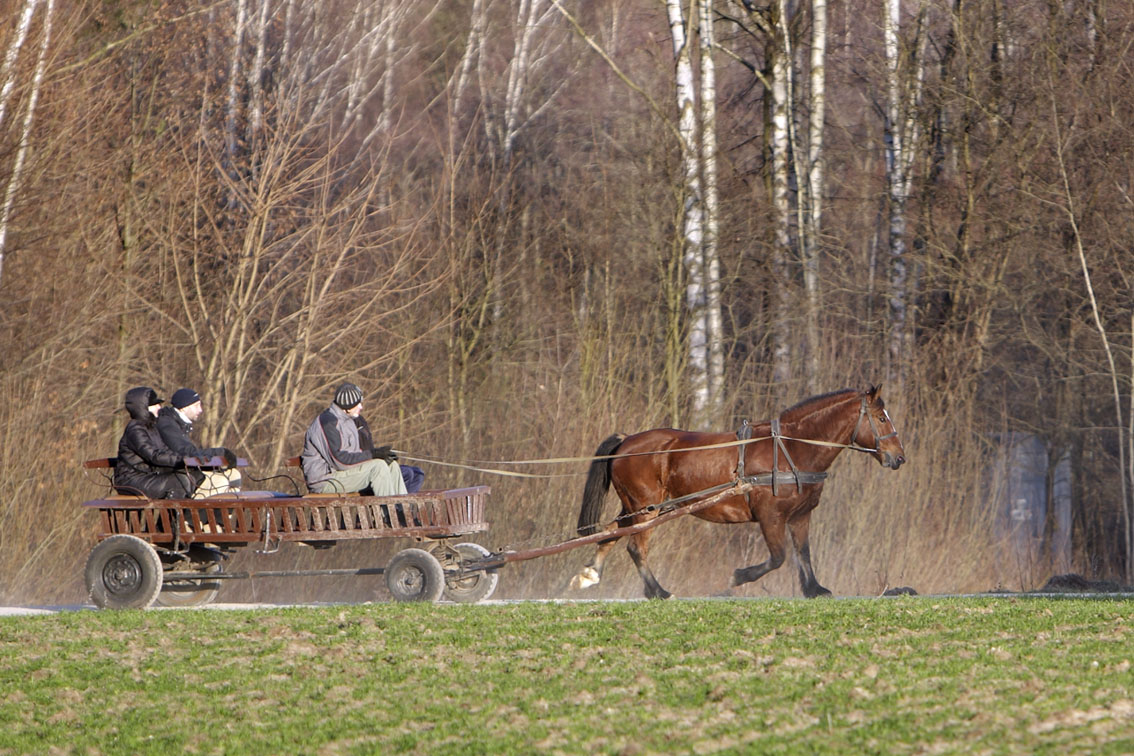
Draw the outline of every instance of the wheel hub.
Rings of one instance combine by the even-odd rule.
[[[119,554],[108,560],[103,569],[103,583],[111,594],[126,594],[137,590],[142,581],[142,568],[134,558],[127,554]]]
[[[404,588],[407,592],[416,593],[422,591],[424,586],[425,578],[423,571],[413,567],[407,567],[401,571],[397,578],[399,585]]]

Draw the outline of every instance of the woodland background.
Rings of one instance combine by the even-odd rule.
[[[1134,5],[1113,0],[385,0],[105,0],[0,0],[0,600],[45,603],[82,600],[81,568],[94,541],[94,515],[77,506],[104,489],[80,469],[82,459],[111,455],[125,420],[121,397],[130,386],[195,387],[206,400],[199,440],[231,447],[254,462],[248,477],[275,476],[300,448],[304,428],[344,379],[361,384],[375,435],[413,456],[456,462],[587,456],[608,433],[666,426],[722,430],[771,415],[811,394],[879,382],[911,461],[896,473],[852,454],[838,461],[811,529],[817,576],[836,593],[872,594],[900,584],[926,592],[1035,587],[1056,571],[1131,582],[1132,381],[1134,190]],[[1006,547],[987,472],[1008,433],[1031,433],[1072,465],[1073,552],[1065,565],[1045,546],[1055,526],[1049,515],[1027,560]],[[509,479],[425,463],[429,486],[492,485],[490,547],[560,541],[573,531],[585,464],[524,468],[551,478]],[[661,529],[651,560],[662,584],[682,595],[723,592],[733,569],[766,558],[758,529],[682,522]],[[498,596],[557,596],[588,551],[507,567]],[[382,595],[373,582],[227,586],[223,596],[365,598]],[[380,543],[313,553],[298,546],[269,558],[280,564],[384,564],[393,545]],[[638,577],[620,549],[595,595],[641,595]],[[736,594],[799,593],[787,567]]]

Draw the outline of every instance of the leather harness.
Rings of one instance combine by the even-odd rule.
[[[771,485],[773,496],[778,496],[779,485],[794,485],[798,495],[803,485],[810,485],[823,482],[829,476],[827,472],[802,471],[797,468],[786,447],[781,431],[780,417],[771,419],[771,438],[773,442],[773,458],[772,471],[749,476],[745,475],[745,460],[747,444],[739,445],[736,480],[762,486]],[[877,426],[867,407],[867,398],[864,395],[850,444],[846,448],[867,453],[876,453],[880,442],[898,435],[896,430],[884,436],[879,436]],[[875,439],[875,449],[867,449],[856,445],[857,437],[864,415]],[[748,419],[744,419],[736,433],[738,441],[746,441],[752,438],[752,427]],[[781,471],[777,469],[779,465],[779,456],[781,451],[791,471]],[[745,497],[750,501],[750,493]]]

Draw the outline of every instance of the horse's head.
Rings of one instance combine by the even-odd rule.
[[[880,395],[881,386],[874,386],[862,393],[859,417],[850,443],[872,454],[882,466],[897,470],[905,461],[904,448],[894,425],[886,410]]]

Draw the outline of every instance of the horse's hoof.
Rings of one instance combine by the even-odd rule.
[[[580,573],[573,577],[570,583],[570,588],[574,590],[580,590],[591,586],[596,585],[600,582],[600,577],[598,573],[594,568],[586,567]]]
[[[738,569],[734,571],[734,573],[729,587],[736,587],[749,582],[743,569]]]

